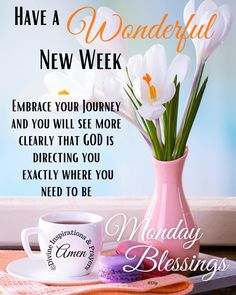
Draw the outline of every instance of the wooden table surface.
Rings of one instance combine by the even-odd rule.
[[[0,270],[5,271],[6,271],[6,268],[7,264],[14,260],[21,258],[26,257],[26,255],[24,251],[20,250],[0,250]],[[227,257],[227,258],[232,260],[236,260],[236,251],[235,247],[205,247],[201,249],[202,252],[213,255],[221,257]],[[213,291],[206,293],[202,293],[202,295],[236,295],[236,288],[233,287],[229,288]]]
[[[23,257],[26,257],[26,253],[24,251],[20,250],[0,250],[0,270],[6,271],[6,267],[10,262]]]
[[[226,257],[226,258],[231,260],[236,261],[236,246],[228,247],[230,246],[225,247],[219,246],[221,247],[209,246],[205,246],[201,247],[201,252],[204,253],[215,256],[222,257],[222,258]]]

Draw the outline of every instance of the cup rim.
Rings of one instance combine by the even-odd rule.
[[[75,210],[66,210],[64,211],[60,211],[50,212],[40,216],[39,221],[40,221],[52,224],[59,226],[88,226],[88,225],[101,223],[103,221],[103,217],[95,213]],[[84,221],[87,223],[80,223],[82,224],[74,223],[68,223],[62,224],[56,223],[56,221],[60,221],[64,219],[67,221],[73,220],[77,217],[72,217],[76,215],[81,217],[77,220],[82,222]]]

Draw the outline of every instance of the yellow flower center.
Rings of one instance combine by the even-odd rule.
[[[69,92],[67,90],[63,89],[64,90],[60,90],[58,93],[58,95],[69,95]]]
[[[151,77],[147,72],[145,76],[143,76],[143,79],[147,84],[149,88],[149,91],[150,97],[152,101],[156,101],[158,98],[157,92],[155,86],[151,84],[152,77],[151,79]]]

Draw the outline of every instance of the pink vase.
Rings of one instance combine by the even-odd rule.
[[[168,250],[170,259],[179,257],[179,261],[183,261],[185,257],[193,258],[193,256],[199,254],[199,248],[200,244],[198,238],[191,246],[191,241],[193,241],[193,236],[200,238],[200,229],[197,228],[187,202],[182,186],[182,175],[184,164],[188,153],[187,149],[184,156],[176,160],[170,161],[159,161],[153,158],[153,162],[156,175],[156,180],[154,196],[148,209],[145,216],[148,220],[148,226],[146,226],[143,236],[139,238],[139,240],[155,247],[159,250],[164,251]],[[155,236],[158,230],[166,230],[169,234],[168,238],[164,236]],[[192,232],[192,235],[187,234]]]

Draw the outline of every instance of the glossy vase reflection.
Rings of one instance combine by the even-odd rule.
[[[192,240],[192,237],[188,235],[192,232],[192,236],[198,231],[185,196],[182,185],[182,175],[184,164],[188,153],[187,149],[184,156],[176,160],[170,161],[160,161],[153,159],[154,168],[156,175],[156,182],[154,195],[145,217],[149,220],[148,226],[144,232],[148,232],[149,229],[149,235],[146,235],[144,241],[148,244],[153,246],[162,251],[168,250],[169,256],[171,258],[175,258],[179,257],[180,262],[187,257],[192,258],[194,254],[197,256],[199,252],[199,239],[188,249],[185,249],[184,244]],[[159,237],[152,240],[153,227],[157,233],[161,229],[166,229],[170,234],[171,239]],[[175,237],[172,235],[175,231]],[[175,238],[179,235],[179,238]]]

